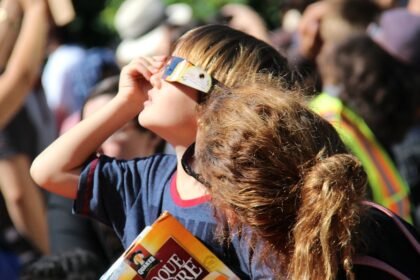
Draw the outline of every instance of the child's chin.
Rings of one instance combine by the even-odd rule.
[[[146,125],[147,127],[147,119],[144,115],[143,111],[139,114],[137,119],[139,124],[144,127],[147,128]]]
[[[143,104],[144,107],[146,107],[150,105],[151,105],[152,101],[151,103],[151,100],[146,100]]]
[[[143,111],[139,114],[138,119],[138,123],[142,126],[147,129],[149,129],[157,124],[155,120],[150,118],[151,117],[147,114],[148,113]]]

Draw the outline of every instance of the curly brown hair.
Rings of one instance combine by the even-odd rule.
[[[278,275],[286,276],[292,279],[334,279],[339,269],[344,269],[348,278],[352,279],[352,257],[356,238],[355,232],[363,208],[361,202],[365,194],[366,175],[359,161],[348,152],[333,127],[306,106],[299,94],[282,89],[282,85],[266,77],[236,88],[227,93],[212,96],[200,112],[199,126],[195,154],[195,167],[208,184],[219,225],[218,234],[223,239],[231,237],[226,235],[226,219],[231,235],[246,228],[251,230],[249,245],[253,248],[262,248],[261,259]]]

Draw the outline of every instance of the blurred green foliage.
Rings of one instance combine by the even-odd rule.
[[[272,29],[279,26],[279,11],[282,0],[164,0],[166,4],[180,3],[180,2],[189,4],[193,9],[194,15],[196,19],[204,21],[210,18],[215,15],[220,8],[224,5],[228,3],[238,3],[245,4],[249,5],[257,11],[265,21],[270,29]]]
[[[279,12],[281,4],[287,0],[163,0],[166,4],[183,3],[189,4],[193,10],[194,16],[197,20],[204,21],[214,16],[222,6],[228,3],[235,3],[248,4],[260,14],[266,22],[269,28],[272,29],[279,26]],[[118,8],[124,0],[100,0],[105,2],[105,7],[100,14],[100,21],[104,23],[105,26],[111,30],[114,30],[113,19]],[[92,0],[86,1],[83,2],[99,1],[97,0]]]
[[[115,30],[114,23],[114,18],[118,8],[124,0],[73,0],[77,14],[76,20],[68,27],[70,31],[77,35],[81,41],[88,46],[101,45],[112,45],[118,42],[119,38]],[[279,26],[280,21],[279,17],[280,13],[280,6],[285,3],[293,0],[162,0],[166,5],[177,3],[187,3],[192,7],[194,16],[198,21],[205,22],[215,16],[219,9],[224,5],[228,3],[239,3],[249,5],[257,11],[266,22],[269,29],[273,29]]]
[[[280,13],[281,3],[284,1],[276,0],[250,0],[249,5],[256,10],[265,21],[266,22],[269,29],[273,29],[278,27],[280,24]]]
[[[210,18],[214,16],[217,12],[219,8],[228,3],[238,3],[247,4],[250,0],[164,0],[165,4],[183,3],[187,3],[192,7],[194,16],[197,20],[205,21]]]
[[[63,27],[57,27],[57,33],[63,42],[70,43],[80,43],[88,47],[111,45],[118,37],[113,26],[113,11],[107,11],[109,8],[114,7],[115,11],[123,0],[118,1],[112,0],[72,0],[76,14],[76,18],[69,24]],[[102,15],[104,13],[109,13],[108,17]]]
[[[114,30],[114,17],[116,12],[118,8],[124,0],[105,0],[106,4],[105,8],[101,11],[100,16],[100,20],[110,29]]]

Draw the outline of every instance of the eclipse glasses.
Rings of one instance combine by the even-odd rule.
[[[201,92],[208,93],[212,87],[213,81],[212,77],[200,67],[196,66],[184,59],[176,56],[172,56],[168,62],[165,68],[162,78],[169,82],[177,82],[184,85],[197,90]]]

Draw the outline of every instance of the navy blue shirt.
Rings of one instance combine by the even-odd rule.
[[[223,247],[214,239],[214,230],[216,226],[208,196],[190,200],[182,200],[177,192],[176,181],[176,170],[177,160],[174,155],[155,155],[150,157],[125,161],[102,156],[92,161],[82,170],[77,197],[74,204],[74,212],[91,217],[113,227],[126,249],[146,225],[151,225],[160,215],[165,210],[169,212],[174,216],[194,235],[199,239],[229,267],[242,279],[270,279],[271,277],[265,275],[258,262],[249,251],[248,246],[241,244],[240,240],[233,241],[233,246]]]

